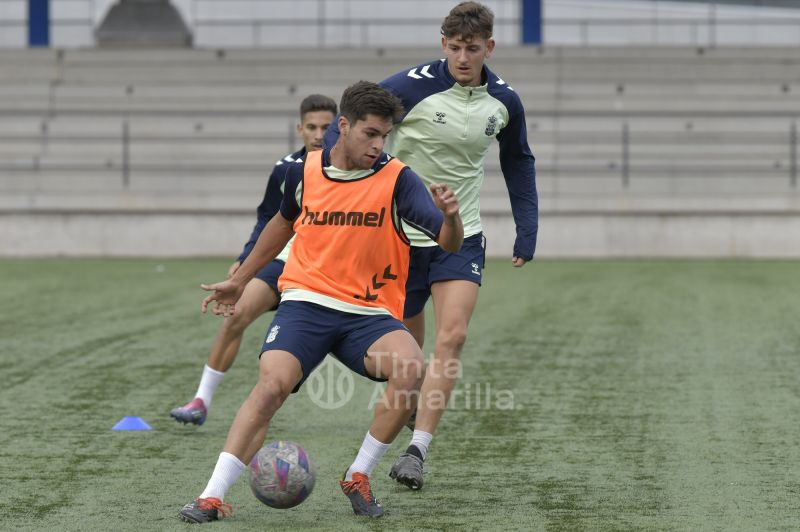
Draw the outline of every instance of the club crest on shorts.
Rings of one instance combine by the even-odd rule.
[[[497,122],[497,118],[492,115],[487,120],[485,131],[485,136],[494,136],[496,133]]]
[[[265,343],[270,343],[274,341],[279,333],[280,327],[279,325],[274,325],[270,330],[266,339]]]
[[[477,275],[481,275],[480,268],[480,266],[476,263],[471,263],[472,270],[472,274]]]

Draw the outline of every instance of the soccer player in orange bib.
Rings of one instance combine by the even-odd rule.
[[[202,311],[214,300],[213,313],[230,317],[248,281],[278,254],[294,233],[295,240],[279,283],[282,299],[261,350],[259,380],[237,413],[210,480],[198,499],[185,505],[179,515],[183,521],[203,523],[216,520],[231,511],[223,497],[264,442],[270,420],[290,394],[297,391],[308,376],[329,352],[356,373],[377,381],[388,381],[383,397],[376,405],[374,419],[354,461],[349,467],[340,483],[356,515],[382,517],[383,509],[370,488],[370,474],[402,428],[415,405],[424,373],[424,358],[419,346],[401,322],[409,263],[409,242],[402,228],[402,221],[422,231],[451,253],[459,251],[464,237],[456,195],[445,185],[433,183],[429,193],[415,172],[382,151],[386,137],[402,116],[402,102],[378,85],[361,81],[348,88],[342,96],[338,124],[341,134],[333,148],[308,154],[305,161],[292,164],[286,175],[284,195],[280,210],[265,227],[249,257],[228,281],[202,287],[214,292],[203,300]]]

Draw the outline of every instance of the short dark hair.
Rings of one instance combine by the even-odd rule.
[[[453,8],[443,22],[441,28],[442,35],[446,38],[450,38],[459,37],[465,41],[469,41],[477,37],[489,40],[492,36],[493,30],[494,14],[489,8],[477,2],[462,2]]]
[[[337,113],[337,105],[334,100],[324,95],[318,94],[311,94],[302,100],[300,107],[300,114],[301,120],[305,117],[306,113],[320,111],[329,111],[335,116]]]
[[[391,119],[393,124],[399,123],[402,119],[404,112],[403,105],[399,98],[377,84],[366,81],[360,81],[345,89],[340,102],[341,115],[345,117],[351,124],[359,120],[363,120],[370,114],[383,118]]]

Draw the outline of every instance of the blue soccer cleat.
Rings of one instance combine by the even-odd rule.
[[[202,399],[200,398],[195,398],[190,402],[183,406],[174,408],[169,415],[178,421],[185,424],[189,423],[200,426],[205,422],[207,415],[207,409]]]

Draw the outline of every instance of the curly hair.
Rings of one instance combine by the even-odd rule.
[[[494,14],[489,8],[477,2],[462,2],[453,8],[443,22],[441,28],[441,34],[446,38],[450,38],[459,37],[465,41],[469,41],[477,37],[489,40],[492,36],[493,30]]]

